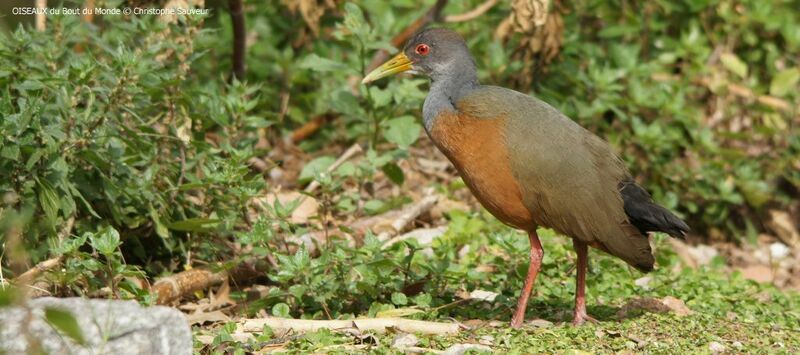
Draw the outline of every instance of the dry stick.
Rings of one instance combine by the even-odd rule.
[[[359,153],[364,151],[358,143],[355,143],[344,152],[326,171],[327,173],[331,173],[349,159]],[[308,194],[313,193],[320,185],[318,181],[314,180],[303,191]]]
[[[213,271],[205,269],[194,269],[188,270],[157,280],[151,288],[151,292],[157,294],[157,304],[167,304],[198,291],[222,284],[226,279],[230,278],[235,281],[240,280],[246,280],[263,273],[266,267],[261,264],[259,259],[254,258],[243,261],[229,271]]]
[[[82,16],[82,20],[87,23],[92,23],[93,21],[95,4],[95,0],[86,0],[83,7],[85,10],[84,14]]]
[[[41,32],[45,31],[46,27],[45,16],[44,10],[47,6],[47,0],[36,0],[35,5],[38,11],[36,12],[35,19],[35,26],[36,30]]]
[[[243,80],[246,74],[245,69],[246,37],[245,19],[242,8],[242,0],[228,0],[229,10],[233,27],[233,37],[234,41],[233,46],[233,78],[240,80]]]
[[[228,276],[228,272],[214,272],[202,269],[192,269],[160,279],[153,285],[151,291],[157,294],[157,304],[167,304],[184,296],[222,283]]]
[[[326,115],[320,115],[314,117],[309,121],[304,124],[300,127],[293,131],[290,137],[292,143],[296,144],[310,136],[320,129],[328,116]]]
[[[259,319],[246,319],[238,325],[237,332],[262,332],[265,325],[274,330],[284,331],[309,332],[323,329],[342,330],[355,328],[362,331],[373,331],[379,333],[384,333],[393,329],[408,333],[418,333],[432,335],[456,334],[464,327],[459,324],[434,322],[397,318],[369,318],[350,320],[308,320],[272,317]]]
[[[472,10],[462,14],[445,16],[444,21],[452,23],[455,22],[463,22],[471,20],[484,14],[496,4],[499,0],[487,0],[482,4]]]
[[[400,33],[394,37],[391,41],[392,46],[398,48],[411,38],[416,33],[425,27],[430,23],[440,20],[442,10],[447,3],[447,0],[437,0],[437,2],[421,17],[407,27]],[[389,58],[389,52],[385,50],[379,50],[374,56],[367,68],[366,71],[369,72],[378,66]]]
[[[65,256],[62,255],[57,256],[38,263],[32,268],[24,272],[15,279],[15,283],[18,285],[25,285],[28,289],[27,291],[29,296],[34,297],[42,296],[48,294],[49,283],[33,283],[45,272],[54,269],[61,265],[61,264]],[[59,242],[61,242],[69,236],[73,228],[75,220],[74,215],[73,217],[68,218],[64,226],[57,235]]]
[[[736,84],[729,83],[726,87],[729,92],[735,95],[748,99],[754,99],[761,104],[779,110],[787,112],[800,111],[800,106],[793,108],[790,103],[782,99],[768,95],[759,95],[755,93],[749,88]],[[668,74],[652,74],[652,79],[656,81],[663,82],[674,81],[679,80],[677,76]],[[711,78],[705,77],[701,77],[701,78],[693,80],[694,83],[710,89],[712,86],[712,82]]]
[[[384,242],[397,235],[409,224],[422,214],[432,209],[438,201],[440,197],[439,195],[429,195],[413,205],[403,210],[400,216],[391,223],[392,230],[388,231],[385,231],[378,234],[377,239]]]

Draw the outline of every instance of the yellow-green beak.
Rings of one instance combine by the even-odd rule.
[[[368,74],[362,81],[363,85],[384,77],[410,70],[411,68],[411,60],[402,52],[401,52]]]

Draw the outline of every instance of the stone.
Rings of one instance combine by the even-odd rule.
[[[718,342],[714,341],[708,344],[710,345],[708,346],[709,350],[712,354],[716,354],[721,353],[726,351],[726,347],[722,344]]]
[[[393,348],[401,350],[406,348],[416,346],[419,342],[419,340],[414,334],[404,333],[396,335],[392,342],[392,346]]]
[[[192,354],[192,337],[191,330],[185,316],[178,310],[164,306],[144,307],[133,301],[46,297],[28,301],[26,306],[13,306],[0,309],[0,353],[29,353],[36,348],[28,341],[35,341],[44,353],[59,354],[96,354],[100,353],[115,354]],[[78,344],[49,324],[44,315],[47,308],[58,309],[72,314],[85,340],[85,345]],[[31,314],[29,321],[24,320]]]
[[[660,301],[665,305],[674,313],[679,316],[685,316],[692,315],[693,311],[687,307],[683,301],[672,296],[666,296]]]
[[[469,351],[472,353],[489,353],[493,350],[489,346],[478,344],[455,344],[444,350],[441,354],[444,355],[463,355]]]

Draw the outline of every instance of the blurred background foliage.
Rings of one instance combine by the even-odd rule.
[[[404,157],[422,132],[418,114],[428,85],[425,79],[388,80],[366,88],[358,82],[380,48],[395,52],[390,40],[441,1],[366,1],[302,0],[244,4],[247,33],[246,76],[231,81],[233,27],[224,2],[207,1],[212,14],[170,20],[153,16],[104,16],[87,23],[77,16],[48,16],[46,32],[33,31],[28,18],[5,17],[0,42],[0,225],[5,239],[3,268],[17,272],[53,253],[92,254],[70,243],[105,240],[102,255],[121,257],[153,274],[172,271],[192,259],[223,260],[230,239],[254,243],[301,227],[285,224],[275,231],[249,218],[246,204],[267,187],[261,172],[251,168],[248,159],[259,156],[275,166],[288,163],[280,155],[283,138],[314,119],[325,123],[313,138],[299,141],[299,148],[314,155],[334,145],[344,146],[359,142],[371,148],[367,164],[339,171],[336,177],[366,181],[379,169],[401,184],[403,173],[391,162]],[[655,198],[687,219],[699,238],[746,240],[765,230],[771,209],[798,216],[800,189],[800,91],[800,1],[710,0],[552,1],[547,12],[524,6],[538,1],[501,1],[481,15],[459,22],[434,21],[433,26],[447,26],[464,35],[475,57],[482,83],[507,86],[542,98],[593,132],[608,139]],[[340,183],[316,174],[334,160],[325,156],[308,164],[300,179],[320,179],[324,193],[334,194]],[[106,267],[87,257],[69,259],[83,264],[61,280],[63,285]],[[484,2],[475,0],[446,3],[440,17],[468,12]],[[338,196],[330,204],[342,213],[353,213],[356,197]],[[281,222],[286,216],[285,206],[275,205],[263,218]],[[75,242],[63,234],[66,225],[83,240]],[[98,7],[122,6],[122,1],[96,1]],[[375,213],[388,201],[378,201],[369,206]]]

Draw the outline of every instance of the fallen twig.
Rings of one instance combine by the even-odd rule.
[[[358,143],[355,143],[344,152],[326,171],[329,173],[331,173],[345,162],[357,154],[364,151]],[[319,187],[319,183],[315,180],[310,183],[305,189],[304,192],[308,193],[312,193]]]
[[[391,229],[378,234],[377,239],[384,242],[403,231],[411,222],[424,213],[431,210],[433,206],[435,206],[439,199],[439,195],[435,194],[427,196],[416,203],[402,210],[401,214],[391,224]]]
[[[800,111],[800,107],[793,107],[788,101],[769,95],[759,95],[748,88],[737,84],[729,83],[725,87],[731,94],[751,100],[754,100],[763,105],[779,110],[787,112]],[[674,81],[679,80],[678,76],[667,74],[654,74],[651,79],[662,82]],[[712,79],[708,77],[702,77],[691,81],[695,84],[703,86],[710,89],[713,87]]]
[[[229,0],[228,2],[230,15],[233,28],[233,48],[232,63],[233,61],[232,77],[238,80],[244,80],[246,73],[245,61],[246,51],[246,35],[245,18],[243,12],[242,0]]]
[[[221,284],[228,276],[228,272],[214,272],[203,269],[192,269],[159,279],[152,287],[151,291],[157,294],[157,304],[166,304],[197,291],[205,289],[212,286]]]
[[[41,32],[45,31],[46,27],[46,23],[45,8],[47,8],[47,0],[35,0],[35,6],[37,9],[35,16],[35,26],[36,30]]]
[[[27,290],[28,296],[33,297],[37,297],[44,296],[49,294],[50,284],[46,282],[36,282],[37,279],[44,273],[60,266],[64,258],[63,254],[55,257],[48,259],[38,263],[32,268],[19,275],[15,280],[15,284],[22,286],[26,286]],[[59,242],[61,242],[69,236],[73,228],[75,220],[74,216],[67,219],[64,226],[57,235]]]
[[[250,279],[259,274],[265,272],[268,267],[257,259],[250,259],[240,263],[236,267],[229,271],[213,271],[206,269],[192,269],[177,273],[160,279],[155,282],[151,288],[151,292],[157,294],[157,304],[167,304],[198,291],[222,284],[229,276],[233,281]]]
[[[467,12],[462,14],[452,15],[445,16],[444,21],[452,23],[455,22],[463,22],[471,20],[480,16],[487,12],[490,9],[499,1],[496,0],[487,0],[482,4],[471,10]]]
[[[292,132],[290,139],[292,143],[296,144],[314,134],[318,130],[322,127],[325,122],[331,119],[336,116],[326,114],[324,115],[319,115],[314,117],[303,125]]]
[[[416,240],[420,246],[429,246],[437,238],[444,234],[449,229],[445,226],[439,226],[439,227],[419,229],[407,233],[391,239],[382,245],[382,249],[386,249],[397,243],[407,240],[412,239]]]
[[[239,323],[237,331],[250,333],[263,331],[265,325],[276,331],[312,332],[322,329],[336,330],[357,329],[363,331],[373,331],[379,333],[384,333],[391,329],[409,333],[417,333],[435,335],[456,334],[464,327],[460,324],[423,321],[399,318],[367,318],[351,320],[311,320],[271,317],[256,319],[246,319]]]

